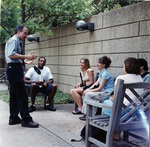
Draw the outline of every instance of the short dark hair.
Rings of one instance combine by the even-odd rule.
[[[44,57],[39,57],[38,61],[43,58],[45,59],[46,62],[46,58]]]
[[[147,71],[148,71],[148,64],[146,60],[142,58],[138,58],[140,59],[137,59],[139,63],[140,67],[143,66],[144,66],[144,70]]]
[[[81,60],[84,60],[85,65],[87,69],[90,68],[90,64],[89,59],[85,58],[83,58],[79,61],[81,62]]]
[[[16,35],[19,29],[22,33],[22,31],[25,26],[21,24],[22,25],[17,26],[15,30],[15,33]]]
[[[110,58],[106,56],[105,56],[98,58],[98,62],[104,64],[105,64],[105,68],[108,68],[110,66],[111,62],[112,62]]]
[[[131,57],[127,58],[124,62],[125,66],[125,70],[127,73],[134,74],[140,74],[140,67],[137,59],[133,57]]]

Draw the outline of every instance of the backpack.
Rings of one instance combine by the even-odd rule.
[[[106,143],[106,131],[102,130],[92,126],[92,132],[91,136],[94,137],[94,138],[99,140],[105,143]],[[71,142],[79,142],[86,139],[85,138],[86,124],[82,129],[80,134],[81,138],[82,139],[77,140],[75,139],[71,139]]]
[[[82,129],[80,134],[81,138],[82,139],[77,140],[75,139],[71,139],[71,142],[78,142],[82,140],[85,140],[85,131],[86,127],[85,125]]]

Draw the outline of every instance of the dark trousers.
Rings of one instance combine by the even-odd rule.
[[[20,113],[21,117],[23,121],[27,122],[32,121],[32,117],[30,115],[28,111],[28,96],[25,88],[24,81],[24,73],[23,69],[22,64],[8,64],[7,67],[6,72],[8,81],[9,81],[10,87],[9,91],[10,93],[10,104],[9,102],[10,108],[10,119],[15,119],[18,115],[20,111]]]

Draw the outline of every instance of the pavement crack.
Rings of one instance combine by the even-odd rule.
[[[44,129],[58,138],[66,143],[72,147],[76,147],[74,146],[59,136],[53,132],[42,125],[39,125]]]

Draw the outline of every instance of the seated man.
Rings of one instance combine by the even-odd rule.
[[[29,112],[32,112],[36,110],[35,103],[35,98],[37,93],[40,92],[47,94],[48,94],[48,101],[46,102],[46,106],[44,106],[44,110],[45,109],[52,111],[56,111],[56,109],[52,106],[50,105],[51,101],[52,101],[57,89],[57,87],[54,83],[53,77],[49,68],[47,67],[45,67],[46,62],[46,58],[44,57],[40,57],[38,60],[38,65],[30,68],[25,75],[24,80],[25,84],[29,84],[29,87],[31,99],[32,104],[29,108]]]
[[[139,58],[138,60],[140,67],[140,74],[143,80],[143,82],[145,82],[149,83],[150,81],[150,73],[148,71],[148,64],[146,60],[142,58]]]

